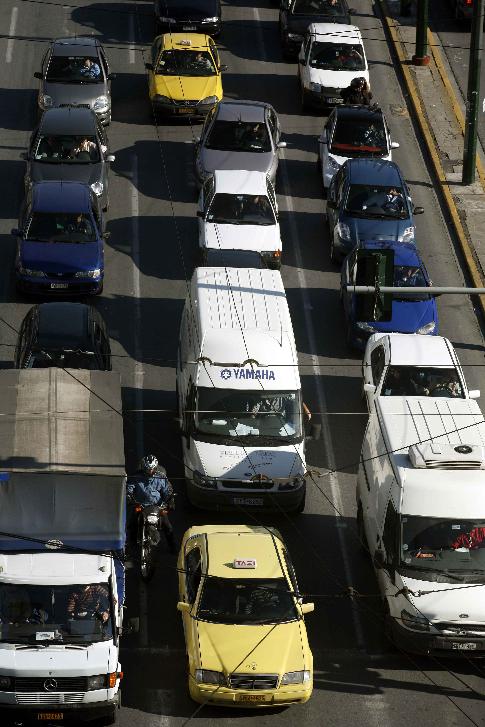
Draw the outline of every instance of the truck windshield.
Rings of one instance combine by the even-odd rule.
[[[466,520],[458,517],[450,519],[403,515],[401,519],[402,530],[401,551],[401,565],[406,566],[464,576],[468,573],[482,575],[485,579],[485,519]]]
[[[464,398],[464,394],[456,368],[407,366],[389,366],[381,392],[381,396],[424,396],[454,398]]]
[[[294,599],[284,578],[268,579],[246,579],[242,580],[214,577],[206,577],[199,603],[197,618],[208,622],[227,624],[271,624],[288,622],[297,619],[297,614]]]
[[[108,640],[112,638],[111,607],[111,597],[108,583],[82,584],[73,584],[58,586],[0,583],[0,641],[5,642],[44,644],[55,642],[83,644]]]
[[[242,443],[247,443],[248,438],[256,441],[260,438],[270,438],[281,444],[285,441],[294,441],[302,436],[301,400],[299,391],[275,391],[253,390],[247,391],[198,387],[195,420],[197,433],[234,439],[236,444],[241,438]]]

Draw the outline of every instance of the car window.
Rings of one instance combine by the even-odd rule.
[[[267,127],[264,122],[229,121],[216,119],[208,134],[205,146],[209,149],[228,151],[237,151],[257,153],[269,152],[272,150],[270,138]]]
[[[307,61],[308,59],[308,54],[310,47],[312,38],[311,35],[307,35],[304,41],[304,49],[303,56]]]
[[[369,185],[359,184],[351,184],[348,195],[345,208],[347,212],[365,217],[388,218],[406,219],[409,215],[404,199],[402,187]]]
[[[173,76],[211,76],[216,74],[216,70],[212,56],[208,51],[184,50],[169,50],[161,52],[156,69],[157,74]]]
[[[98,56],[57,56],[53,55],[48,66],[46,77],[46,81],[50,82],[69,83],[77,82],[90,83],[102,83],[104,79]]]
[[[361,119],[350,116],[339,115],[331,141],[330,151],[338,155],[353,158],[372,156],[386,156],[389,152],[386,132],[382,118],[370,119]]]
[[[267,196],[263,195],[235,194],[216,193],[214,196],[207,214],[207,221],[213,223],[243,225],[274,225],[276,221],[273,209]]]
[[[289,590],[287,581],[283,578],[265,579],[246,579],[210,577],[205,578],[197,615],[198,619],[220,624],[249,624],[282,623],[296,620],[298,616],[293,598]]]
[[[26,239],[30,241],[59,243],[87,243],[96,241],[96,231],[92,220],[87,214],[81,213],[56,213],[34,212],[30,220],[26,233]]]
[[[201,559],[201,552],[198,547],[194,547],[186,556],[185,560],[186,576],[186,585],[188,603],[193,604],[196,598],[202,574]]]
[[[45,163],[79,164],[80,163],[96,163],[100,161],[100,151],[96,136],[83,136],[61,135],[57,136],[40,134],[34,147],[33,154],[33,160]]]
[[[298,585],[297,583],[296,576],[291,558],[287,550],[286,549],[283,551],[285,563],[288,574],[293,590],[295,597],[298,597],[299,591]]]
[[[378,386],[384,368],[385,362],[385,354],[384,349],[382,345],[378,345],[371,353],[371,368],[373,381],[374,385]]]
[[[105,75],[108,76],[109,72],[109,66],[105,55],[103,51],[100,48],[99,53],[100,59],[102,64]]]
[[[451,367],[436,367],[402,366],[393,365],[388,367],[381,392],[382,396],[425,396],[453,398],[464,398],[464,394],[457,370]]]
[[[161,43],[161,38],[157,38],[154,42],[151,48],[152,63],[155,64],[157,58],[160,51]]]
[[[315,41],[312,45],[308,62],[310,67],[316,69],[336,71],[356,71],[365,70],[364,50],[361,44],[337,43],[329,42]]]
[[[277,131],[277,120],[275,112],[271,109],[268,109],[267,115],[270,132],[274,140],[276,141]]]
[[[293,14],[317,14],[333,16],[344,15],[346,14],[342,6],[341,0],[294,0],[292,8]]]
[[[420,287],[426,287],[429,285],[422,267],[414,265],[394,265],[394,286],[403,288],[402,292],[397,293],[393,295],[393,300],[405,300],[416,301],[429,299],[431,297],[426,294],[418,295],[406,295],[405,288]]]

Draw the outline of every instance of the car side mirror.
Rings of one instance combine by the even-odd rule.
[[[287,142],[285,141],[279,141],[277,145],[277,148],[282,149],[287,147]]]
[[[16,237],[21,237],[22,233],[20,229],[16,228],[12,228],[11,230],[11,234]]]
[[[106,161],[109,162],[114,162],[116,158],[115,155],[114,155],[111,154],[106,156]]]
[[[424,208],[419,206],[413,208],[413,213],[414,215],[423,214],[424,212]]]
[[[313,612],[315,609],[315,604],[310,602],[308,603],[302,603],[300,607],[303,615]]]
[[[201,210],[197,210],[196,215],[200,218],[205,219],[204,212]]]
[[[224,72],[228,70],[228,66],[225,64],[224,64],[220,66],[219,69],[222,72]]]
[[[109,73],[107,77],[107,80],[110,81],[115,80],[117,76],[117,74],[115,73]]]
[[[177,605],[177,610],[182,613],[184,612],[188,614],[191,610],[191,606],[189,603],[183,602],[178,602]]]
[[[375,551],[373,559],[373,563],[375,568],[377,569],[381,569],[385,568],[386,565],[383,551],[379,549]]]
[[[398,142],[392,141],[390,147],[391,145],[391,149],[396,149],[400,147],[400,144]]]
[[[153,63],[145,63],[145,68],[148,70],[152,71],[154,70],[154,66]]]
[[[34,74],[34,78],[39,79],[37,80],[41,80],[43,79],[43,75],[42,72],[35,72]]]
[[[369,394],[374,394],[376,390],[376,386],[374,384],[368,383],[364,383],[363,388],[364,392],[371,393]]]
[[[480,390],[469,390],[468,394],[470,399],[476,399],[480,398]]]

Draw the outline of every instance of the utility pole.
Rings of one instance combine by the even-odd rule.
[[[417,7],[416,32],[416,51],[412,58],[412,63],[417,66],[424,66],[429,64],[430,59],[427,53],[428,10],[428,0],[418,0]]]
[[[474,0],[470,44],[469,69],[467,96],[463,164],[462,183],[467,185],[475,182],[477,136],[481,66],[484,8],[484,0]]]

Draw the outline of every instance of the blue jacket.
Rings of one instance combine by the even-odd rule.
[[[152,476],[148,477],[140,476],[139,480],[127,483],[127,494],[133,497],[136,502],[145,505],[151,504],[156,505],[162,503],[168,503],[173,495],[173,491],[170,483],[166,478],[158,476]]]

